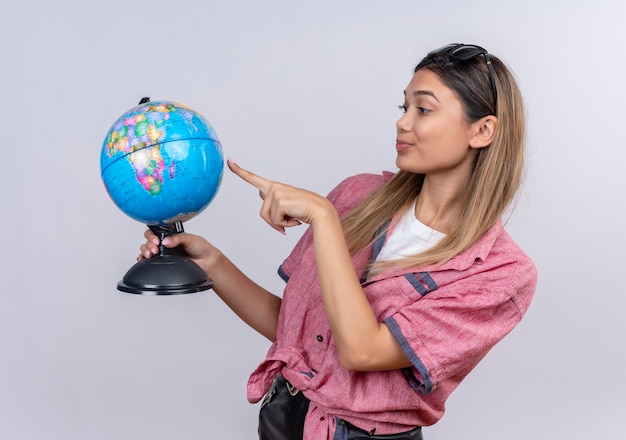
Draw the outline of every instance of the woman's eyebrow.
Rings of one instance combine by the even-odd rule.
[[[441,102],[439,100],[433,92],[429,90],[417,90],[412,93],[413,97],[415,97],[423,95],[431,96],[436,100],[439,102]],[[404,90],[404,94],[406,98],[406,90]]]

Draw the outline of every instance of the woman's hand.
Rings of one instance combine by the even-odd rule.
[[[162,243],[165,247],[170,249],[177,248],[202,268],[209,275],[212,268],[220,255],[220,251],[212,245],[204,238],[196,235],[185,233],[177,233],[164,238]],[[140,248],[140,253],[137,259],[149,258],[159,253],[159,237],[152,232],[149,228],[144,234],[146,241]]]
[[[258,189],[263,202],[260,215],[271,227],[284,234],[287,227],[296,226],[302,223],[313,224],[315,220],[335,211],[331,203],[325,198],[313,192],[266,179],[242,168],[229,159],[227,163],[231,171]]]

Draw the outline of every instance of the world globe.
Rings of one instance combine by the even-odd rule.
[[[101,177],[109,195],[120,210],[130,217],[147,225],[161,240],[169,235],[184,232],[182,223],[195,217],[207,207],[215,196],[221,184],[224,165],[222,147],[214,129],[200,114],[181,104],[169,101],[152,101],[143,97],[138,106],[127,111],[115,121],[105,136],[100,155]],[[118,291],[147,295],[168,295],[197,292],[210,289],[212,284],[202,269],[190,259],[173,252],[160,244],[158,255],[139,261],[129,270],[118,284]]]
[[[102,179],[110,197],[120,210],[132,218],[148,225],[164,225],[187,221],[202,212],[214,198],[221,184],[224,162],[221,144],[214,129],[201,115],[181,104],[167,101],[147,101],[127,111],[110,128],[103,143],[100,161]]]

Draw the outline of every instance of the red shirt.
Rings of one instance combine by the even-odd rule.
[[[376,434],[390,434],[433,424],[442,417],[448,396],[494,345],[513,329],[529,307],[535,288],[537,276],[534,264],[513,241],[498,221],[471,248],[438,267],[423,267],[401,270],[386,270],[363,281],[362,287],[377,318],[388,326],[413,366],[407,369],[376,372],[351,371],[342,367],[322,302],[314,255],[312,231],[307,230],[278,271],[287,282],[283,295],[275,343],[270,347],[265,361],[252,373],[248,385],[248,400],[259,402],[279,372],[311,400],[305,424],[304,440],[330,439],[334,436],[337,419],[341,418],[367,431],[375,430]],[[341,216],[351,209],[368,194],[391,178],[391,172],[380,175],[365,174],[347,178],[327,196]],[[353,263],[358,277],[364,280],[364,269],[380,250],[386,237],[382,238],[353,257]]]

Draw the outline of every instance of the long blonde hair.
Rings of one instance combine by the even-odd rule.
[[[504,213],[512,201],[520,185],[524,167],[525,125],[523,104],[521,94],[513,75],[500,59],[490,54],[496,84],[497,100],[493,93],[485,60],[482,55],[460,63],[440,54],[429,54],[416,66],[415,70],[428,69],[437,74],[461,99],[467,120],[473,122],[487,115],[496,115],[498,122],[494,139],[489,146],[479,149],[472,174],[466,188],[458,197],[459,213],[448,234],[434,247],[419,254],[391,262],[377,262],[372,265],[381,269],[388,267],[413,267],[443,263],[466,250],[482,236]],[[391,180],[371,194],[341,220],[349,250],[353,254],[367,246],[381,234],[381,229],[397,213],[407,208],[420,193],[425,175],[399,171]]]

